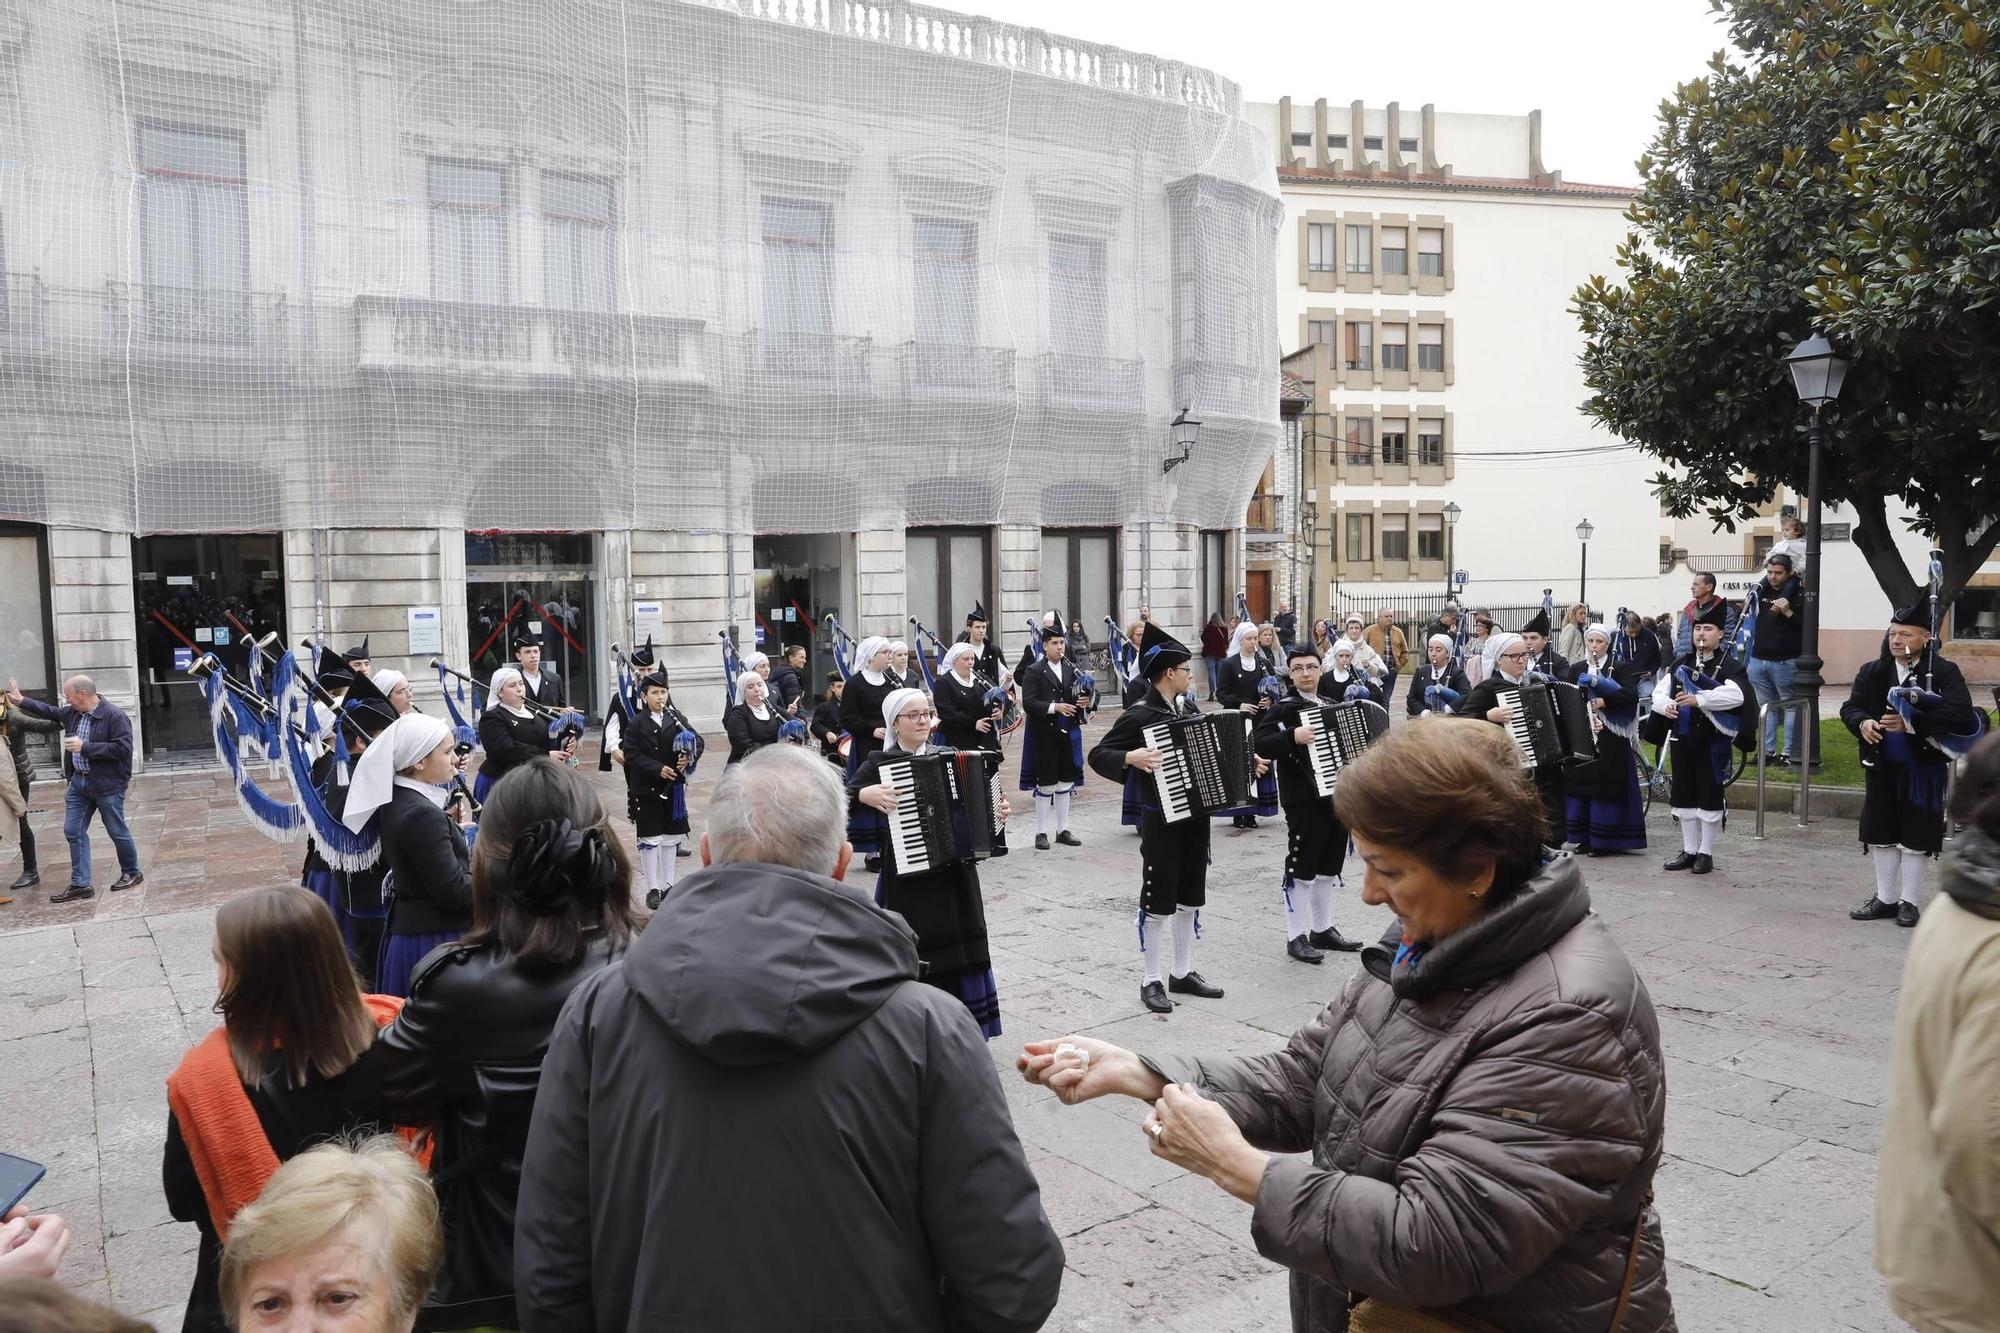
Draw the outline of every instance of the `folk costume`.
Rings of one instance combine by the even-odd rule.
[[[1020,788],[1034,793],[1038,851],[1050,847],[1050,822],[1055,824],[1055,841],[1068,846],[1082,845],[1069,828],[1071,795],[1083,780],[1082,734],[1086,713],[1065,716],[1055,711],[1055,704],[1068,703],[1086,709],[1092,701],[1076,666],[1065,658],[1058,663],[1043,655],[1020,671],[1022,706],[1029,722],[1022,734]],[[1054,629],[1046,637],[1062,637],[1062,630]]]
[[[1656,681],[1653,700],[1654,727],[1664,730],[1670,750],[1671,812],[1680,823],[1684,850],[1664,868],[1706,874],[1712,870],[1715,841],[1726,820],[1726,785],[1733,766],[1732,747],[1746,749],[1757,743],[1757,703],[1745,668],[1718,645],[1710,657],[1697,648],[1680,657]],[[1697,612],[1695,621],[1727,629],[1728,606],[1719,600],[1706,610]],[[1696,702],[1671,720],[1660,715],[1667,704],[1681,692],[1691,694]]]
[[[1877,660],[1862,666],[1839,716],[1856,738],[1864,771],[1864,800],[1858,833],[1874,864],[1876,888],[1872,897],[1849,915],[1856,920],[1896,918],[1899,925],[1915,927],[1919,918],[1918,898],[1931,859],[1942,852],[1947,781],[1952,761],[1969,750],[1984,732],[1984,720],[1974,706],[1959,666],[1939,654],[1934,639],[1908,664],[1896,659],[1886,645]],[[1861,723],[1879,720],[1894,711],[1906,730],[1882,732],[1879,745],[1861,740]],[[1892,623],[1929,629],[1929,613],[1920,604],[1896,611]]]
[[[1306,694],[1294,685],[1257,720],[1252,741],[1256,752],[1271,762],[1287,827],[1288,843],[1282,882],[1287,955],[1301,962],[1319,964],[1324,950],[1359,951],[1364,942],[1344,937],[1333,924],[1334,893],[1344,887],[1343,870],[1350,839],[1329,798],[1320,796],[1311,766],[1309,746],[1298,744],[1295,734],[1306,710],[1342,700],[1333,692]],[[1293,655],[1317,659],[1316,649],[1306,644],[1292,649]]]
[[[768,691],[764,703],[754,707],[746,702],[747,686],[752,679],[759,679],[754,672],[746,671],[738,677],[734,705],[724,714],[724,727],[731,744],[727,765],[734,765],[755,751],[780,740],[779,732],[786,720],[782,712],[772,705]]]
[[[560,709],[566,705],[566,697],[562,681],[544,661],[538,664],[537,672],[531,674],[517,666],[521,673],[528,702],[551,708]],[[517,656],[523,648],[543,648],[540,639],[529,636],[517,638],[513,646]]]
[[[678,848],[690,833],[686,785],[704,746],[699,736],[669,698],[656,713],[644,704],[644,693],[651,688],[668,688],[665,673],[653,673],[638,681],[640,706],[622,736],[629,816],[634,824],[648,909],[656,909],[676,882]]]
[[[356,833],[372,818],[377,819],[382,867],[387,874],[388,918],[378,962],[376,981],[378,993],[407,997],[411,973],[428,952],[462,935],[471,925],[469,850],[462,830],[445,812],[446,789],[402,775],[453,737],[450,727],[436,718],[414,713],[402,716],[378,736],[356,764],[340,821]]]
[[[1413,718],[1429,715],[1450,715],[1472,687],[1464,671],[1453,661],[1448,659],[1443,669],[1435,668],[1427,655],[1412,672],[1406,699],[1406,715]],[[1455,646],[1452,638],[1443,634],[1434,634],[1426,646],[1442,643],[1449,650]]]
[[[1007,687],[1011,682],[1011,674],[1005,666],[1003,654],[997,644],[988,638],[980,642],[973,642],[972,633],[975,626],[984,627],[988,625],[988,618],[982,602],[975,602],[974,608],[966,617],[965,628],[960,637],[960,642],[968,644],[975,653],[974,672],[975,678],[982,678],[988,687]]]
[[[1255,646],[1260,628],[1247,620],[1237,628],[1232,644],[1233,652],[1222,661],[1214,697],[1223,708],[1240,711],[1247,705],[1268,709],[1269,697],[1278,690],[1265,684],[1276,681],[1277,666]],[[1274,817],[1280,810],[1278,782],[1274,771],[1257,780],[1255,799],[1249,807],[1215,812],[1214,818],[1230,815],[1234,828],[1256,828],[1257,816]],[[1250,716],[1253,724],[1262,716],[1261,712]]]
[[[323,646],[316,651],[313,675],[321,697],[307,707],[309,739],[307,750],[313,757],[308,778],[327,808],[337,810],[341,792],[348,779],[340,723],[347,695],[360,677],[345,656]],[[336,870],[322,855],[316,841],[309,835],[299,883],[325,903],[345,930],[344,896]]]
[[[1502,705],[1501,691],[1516,689],[1527,680],[1526,674],[1512,675],[1499,657],[1524,641],[1519,634],[1497,631],[1490,637],[1486,652],[1493,671],[1467,692],[1456,708],[1457,715],[1491,722],[1488,713]],[[1533,776],[1544,811],[1544,840],[1547,845],[1560,848],[1567,840],[1566,801],[1561,763],[1548,763],[1533,770]]]
[[[976,674],[980,653],[973,644],[960,642],[946,650],[935,684],[934,699],[943,744],[959,750],[995,750],[999,749],[997,729],[992,720],[994,708],[985,701],[990,685]],[[981,720],[989,724],[984,731],[979,726]]]
[[[881,721],[881,708],[896,687],[887,673],[874,671],[870,666],[874,656],[890,646],[888,639],[870,635],[857,645],[854,671],[845,684],[841,706],[843,725],[851,737],[845,776],[850,781],[866,759],[884,746],[886,730]],[[878,857],[886,841],[886,821],[880,812],[864,806],[849,819],[849,841],[856,852],[870,858]]]
[[[949,863],[923,873],[905,873],[898,867],[892,846],[886,840],[874,899],[878,906],[901,915],[916,936],[923,981],[952,995],[964,1003],[988,1040],[1002,1035],[996,981],[992,970],[987,928],[976,861]],[[925,744],[914,751],[905,751],[892,741],[861,764],[846,785],[852,806],[872,810],[858,800],[861,790],[882,783],[881,770],[883,763],[911,755],[956,753],[955,746]],[[884,704],[885,729],[893,732],[895,714],[923,695],[921,691],[906,688],[893,694]]]
[[[837,670],[827,673],[828,692],[813,709],[810,727],[813,737],[818,743],[823,758],[844,770],[845,762],[840,752],[840,739],[845,729],[842,717],[842,700],[834,696],[832,690],[835,685],[844,688],[845,678]]]
[[[490,707],[481,715],[478,725],[478,736],[484,755],[473,789],[473,800],[483,805],[495,784],[510,771],[534,758],[550,754],[558,748],[547,721],[525,705],[514,707],[500,703],[500,690],[514,679],[525,679],[517,668],[503,667],[492,676],[489,687]]]
[[[1586,657],[1572,666],[1567,676],[1591,703],[1597,754],[1596,760],[1568,768],[1564,775],[1567,831],[1582,852],[1596,854],[1642,849],[1646,846],[1645,813],[1632,746],[1637,734],[1640,674],[1634,667],[1609,661],[1611,637],[1605,626],[1595,623],[1585,631]]]
[[[1108,780],[1123,783],[1127,802],[1140,810],[1142,878],[1138,927],[1145,968],[1141,999],[1152,1012],[1168,1013],[1175,1007],[1166,990],[1218,999],[1223,993],[1193,969],[1193,947],[1198,931],[1199,909],[1205,904],[1211,823],[1198,817],[1169,823],[1162,812],[1154,776],[1125,764],[1130,752],[1146,748],[1145,728],[1198,710],[1184,697],[1165,697],[1157,685],[1164,671],[1192,660],[1187,649],[1148,620],[1139,646],[1140,670],[1151,687],[1145,697],[1124,710],[1089,755],[1090,767]],[[1171,971],[1162,983],[1169,929],[1173,948]]]
[[[337,902],[330,903],[356,969],[368,991],[373,991],[381,943],[386,929],[388,909],[384,888],[386,867],[379,855],[375,863],[359,871],[330,871]],[[398,716],[382,689],[383,677],[396,674],[385,670],[372,676],[357,675],[343,701],[343,726],[351,749],[356,742],[365,747],[395,722]],[[325,792],[324,801],[328,811],[336,821],[343,818],[350,785],[336,782]]]
[[[1571,663],[1557,651],[1555,641],[1551,636],[1551,624],[1548,610],[1546,606],[1520,628],[1519,634],[1538,633],[1544,641],[1541,650],[1528,664],[1531,670],[1538,671],[1554,679],[1566,679]]]

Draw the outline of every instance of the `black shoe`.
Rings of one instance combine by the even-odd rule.
[[[878,854],[870,854],[864,858],[864,871],[879,872],[882,868],[882,857]]]
[[[37,886],[40,882],[38,872],[34,870],[24,870],[21,875],[8,887],[15,892]]]
[[[134,871],[122,875],[110,886],[110,890],[114,892],[126,890],[137,886],[143,883],[145,878],[142,872]]]
[[[1055,842],[1066,846],[1077,847],[1082,845],[1080,839],[1068,830],[1064,830],[1055,835]]]
[[[1174,993],[1189,994],[1208,999],[1218,999],[1223,997],[1224,990],[1207,982],[1199,972],[1192,970],[1183,976],[1169,976],[1167,988]]]
[[[676,859],[687,859],[693,856],[692,850],[684,842],[676,846]]]
[[[1254,816],[1244,816],[1242,827],[1249,829],[1255,829],[1259,827],[1256,817]]]
[[[1336,926],[1323,931],[1313,931],[1308,936],[1308,942],[1315,948],[1326,951],[1352,952],[1361,950],[1364,946],[1363,942],[1343,936]]]
[[[1162,1014],[1171,1013],[1175,1007],[1174,1002],[1168,998],[1161,983],[1157,982],[1147,982],[1142,985],[1140,994],[1143,1003],[1148,1010]]]
[[[649,890],[645,896],[645,903],[648,911],[657,911],[666,895],[664,890]]]
[[[1863,903],[1848,913],[1850,920],[1867,921],[1898,918],[1899,913],[1899,905],[1884,903],[1872,894]]]
[[[1920,913],[1915,904],[1906,899],[1897,906],[1896,913],[1896,923],[1899,927],[1908,928],[1916,927],[1920,918]]]
[[[1246,820],[1246,816],[1237,815],[1232,818],[1232,827],[1238,829],[1242,829],[1252,826]]]
[[[63,892],[52,895],[49,901],[54,904],[62,904],[94,898],[94,888],[89,885],[70,884]]]
[[[1286,948],[1288,956],[1303,963],[1318,964],[1323,962],[1324,955],[1309,942],[1307,935],[1301,934],[1288,940]]]
[[[1711,873],[1714,868],[1713,857],[1709,854],[1698,854],[1694,858],[1694,862],[1689,872],[1696,875],[1705,875]]]
[[[1047,834],[1043,833],[1037,833],[1035,840],[1035,849],[1039,851],[1045,851],[1050,849],[1050,840]]]
[[[1665,871],[1678,871],[1687,870],[1696,865],[1698,854],[1684,851],[1662,865]]]

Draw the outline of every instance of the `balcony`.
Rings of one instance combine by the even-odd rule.
[[[144,360],[198,361],[205,367],[261,362],[285,362],[293,359],[296,321],[283,293],[159,284],[131,284],[113,281],[105,289],[108,344],[123,356],[129,337],[131,355]]]
[[[362,296],[356,300],[354,310],[357,365],[365,369],[465,372],[502,371],[527,377],[597,378],[657,383],[700,383],[705,380],[703,322],[669,317]]]
[[[1059,406],[1109,412],[1136,412],[1142,405],[1142,362],[1051,353],[1038,358],[1040,392],[1045,402]]]
[[[767,390],[815,392],[866,390],[870,384],[872,340],[827,333],[762,331],[747,336],[747,367],[751,379]]]
[[[933,398],[1012,399],[1015,388],[1012,349],[914,342],[895,349],[905,395],[909,399]]]
[[[1249,537],[1282,535],[1284,518],[1283,495],[1265,493],[1254,495],[1248,503],[1244,523],[1246,533]]]

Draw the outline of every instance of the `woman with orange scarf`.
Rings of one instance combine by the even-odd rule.
[[[377,1133],[389,1128],[376,1120],[381,1078],[375,1052],[378,1033],[402,1007],[399,998],[363,994],[332,915],[323,901],[304,889],[288,885],[254,891],[229,900],[216,913],[214,947],[222,1025],[194,1047],[167,1081],[170,1117],[162,1180],[171,1215],[200,1227],[196,1275],[188,1303],[185,1330],[228,1330],[217,1289],[222,1251],[236,1213],[256,1198],[282,1162],[318,1143],[354,1133]]]

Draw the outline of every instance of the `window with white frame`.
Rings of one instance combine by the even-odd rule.
[[[511,252],[509,243],[507,169],[499,164],[433,158],[427,163],[433,298],[440,301],[479,304],[506,304],[512,299]]]
[[[1444,233],[1442,228],[1418,228],[1418,273],[1423,276],[1444,276]]]
[[[157,124],[140,124],[137,134],[141,173],[140,215],[148,329],[151,336],[229,341],[248,337],[246,295],[248,286],[247,185],[243,135],[238,132]]]
[[[1345,435],[1347,462],[1357,466],[1367,466],[1373,463],[1373,447],[1374,425],[1371,417],[1348,417]]]
[[[1404,323],[1384,323],[1381,329],[1381,368],[1386,371],[1406,371],[1408,367],[1408,325]]]
[[[1441,373],[1444,369],[1444,329],[1442,324],[1423,324],[1418,326],[1418,371]]]
[[[1335,340],[1335,320],[1307,320],[1307,345],[1323,345],[1331,347]]]
[[[1347,514],[1345,518],[1345,559],[1353,563],[1368,563],[1372,561],[1373,549],[1373,516],[1369,514]]]
[[[541,181],[545,305],[560,309],[607,312],[617,309],[617,226],[614,183],[606,177],[544,171]]]
[[[1406,561],[1409,557],[1408,514],[1383,514],[1381,525],[1381,548],[1383,561]]]
[[[1374,327],[1372,321],[1360,320],[1347,322],[1345,369],[1352,371],[1365,371],[1374,369],[1374,354],[1373,343]]]
[[[832,332],[833,227],[831,206],[823,202],[765,196],[761,205],[763,260],[762,327],[769,333],[820,335]]]
[[[1321,223],[1309,223],[1307,228],[1308,236],[1308,269],[1314,272],[1333,272],[1335,265],[1335,228],[1333,224]]]

